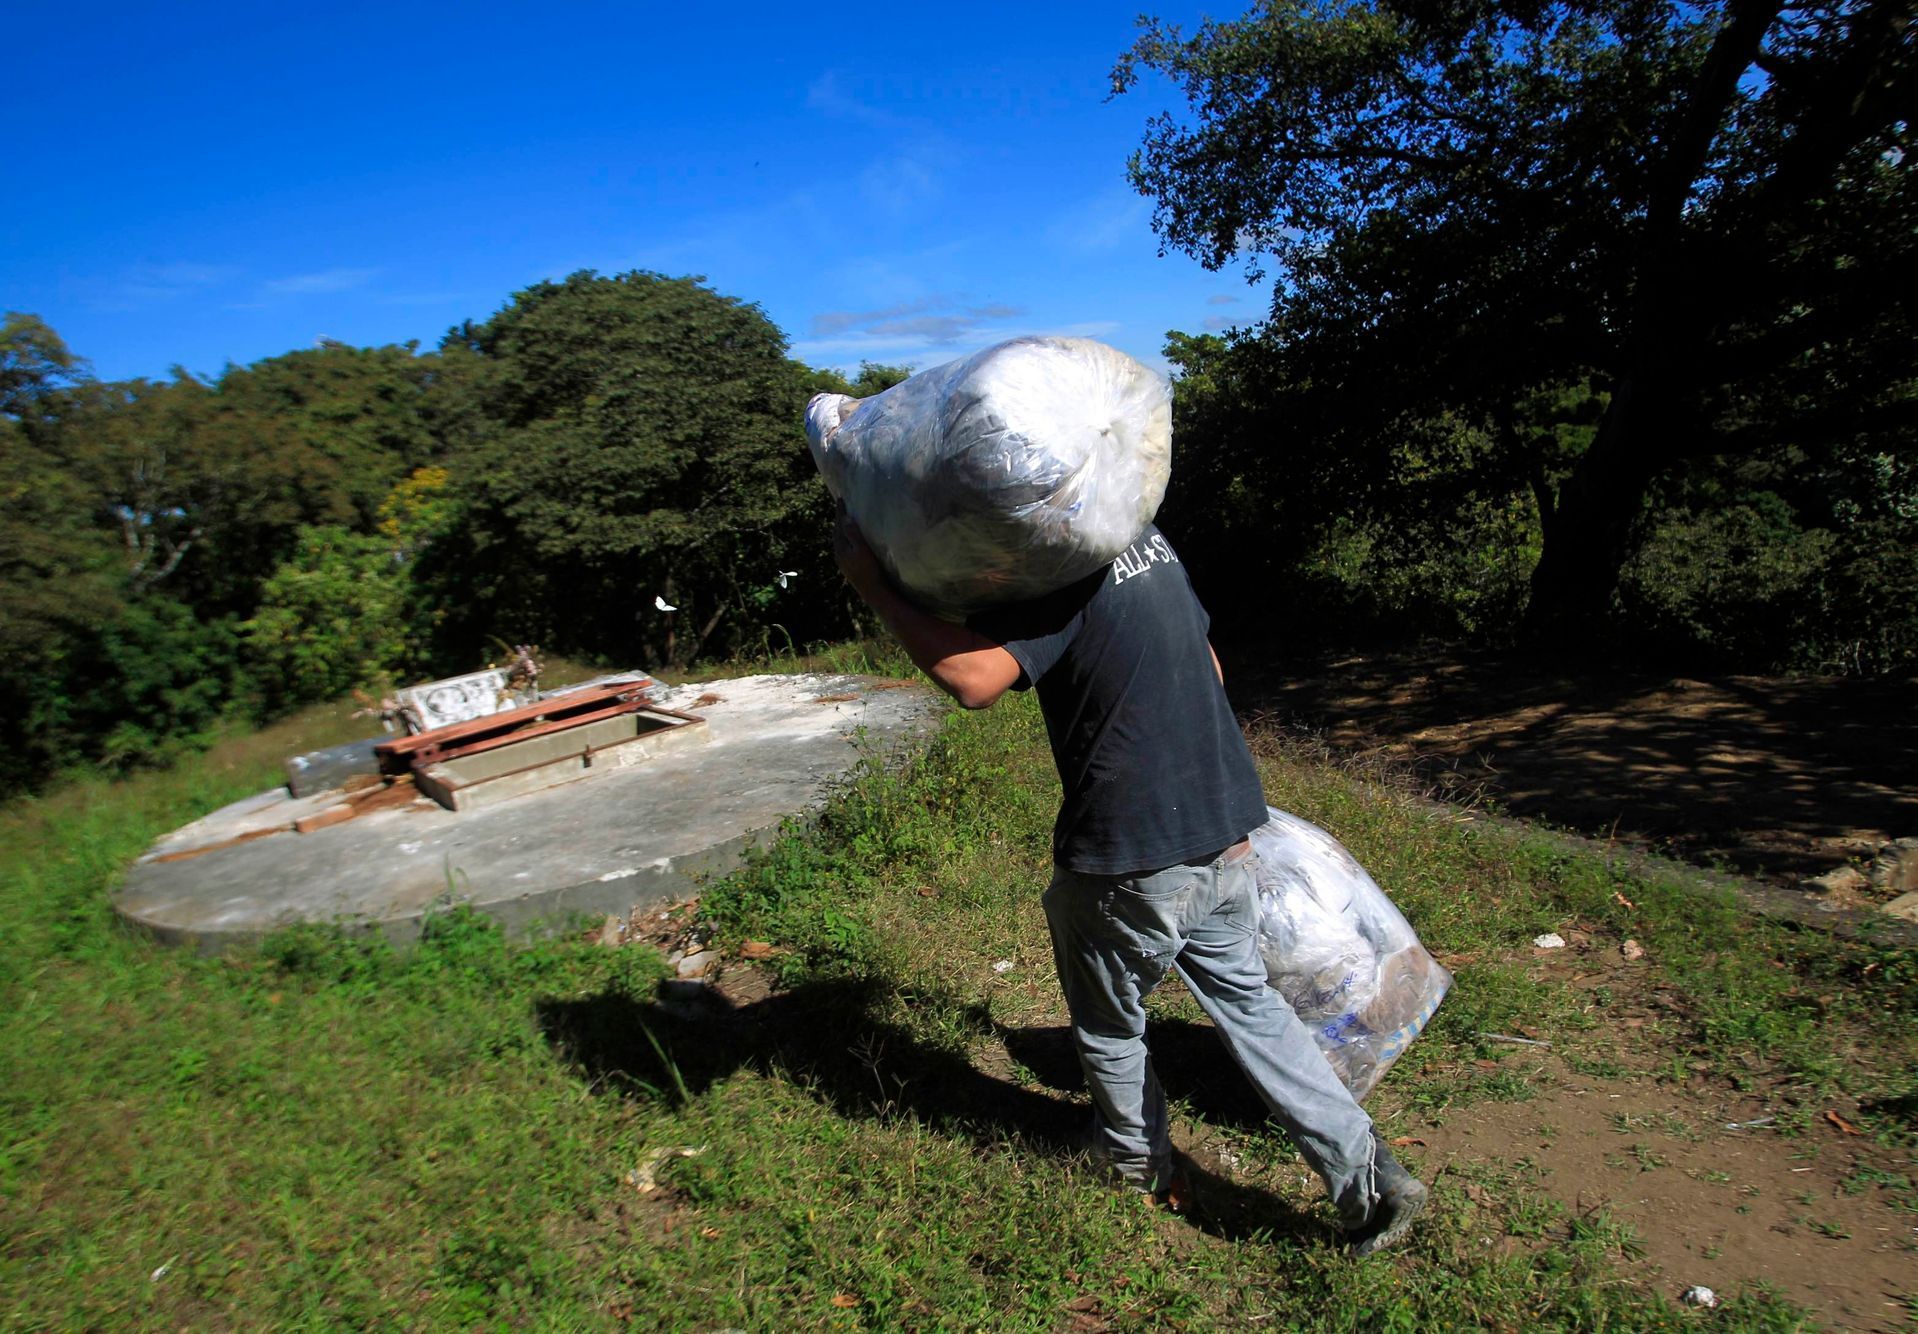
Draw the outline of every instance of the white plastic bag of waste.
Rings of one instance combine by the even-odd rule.
[[[1250,835],[1258,863],[1256,882],[1260,909],[1258,947],[1270,981],[1305,1023],[1331,1065],[1356,1098],[1365,1097],[1431,1017],[1452,984],[1452,975],[1424,949],[1406,919],[1350,853],[1327,832],[1298,817],[1268,806],[1268,822]]]
[[[1089,339],[1035,336],[1015,339],[930,369],[865,400],[831,393],[813,397],[805,419],[813,457],[833,495],[844,502],[872,549],[899,585],[931,612],[954,621],[988,605],[1043,596],[1103,567],[1135,540],[1156,513],[1169,477],[1171,438],[1170,386],[1164,377],[1116,349]]]

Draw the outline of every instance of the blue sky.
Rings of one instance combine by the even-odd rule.
[[[1021,332],[1070,332],[1104,339],[1160,367],[1165,332],[1256,322],[1268,299],[1235,271],[1209,273],[1183,256],[1158,257],[1148,203],[1129,190],[1123,168],[1150,115],[1175,103],[1162,83],[1107,101],[1110,67],[1131,39],[1138,0],[1122,3],[931,6],[625,4],[20,6],[11,11],[0,105],[15,134],[0,225],[0,307],[40,313],[102,377],[163,376],[176,364],[203,375],[330,337],[360,344],[437,340],[450,325],[496,311],[519,287],[584,268],[705,275],[716,290],[761,304],[806,362],[852,369],[863,359],[929,366]],[[1153,12],[1190,24],[1202,11],[1167,5]]]

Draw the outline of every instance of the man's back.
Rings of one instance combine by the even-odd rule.
[[[1206,637],[1208,619],[1173,548],[1156,527],[1150,527],[1107,568],[1046,599],[979,614],[969,624],[1003,644],[1021,668],[1020,688],[1036,685],[1064,792],[1054,841],[1058,864],[1084,874],[1111,874],[1164,866],[1215,853],[1263,822],[1264,804],[1255,767],[1225,697]]]

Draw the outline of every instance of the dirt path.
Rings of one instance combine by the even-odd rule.
[[[1403,651],[1276,662],[1262,654],[1226,659],[1228,682],[1239,711],[1278,726],[1308,729],[1338,751],[1411,765],[1448,795],[1484,794],[1510,814],[1787,884],[1872,856],[1886,841],[1918,834],[1918,682],[1728,676],[1702,680],[1609,670],[1577,673],[1516,657],[1439,651]]]
[[[1404,1118],[1428,1172],[1462,1184],[1466,1202],[1498,1246],[1549,1246],[1548,1235],[1528,1239],[1506,1196],[1514,1184],[1542,1192],[1559,1205],[1563,1219],[1623,1223],[1643,1248],[1627,1275],[1674,1298],[1698,1284],[1725,1296],[1763,1284],[1804,1307],[1830,1328],[1873,1330],[1909,1329],[1918,1307],[1918,1157],[1858,1132],[1858,1109],[1846,1102],[1806,1109],[1789,1099],[1767,1102],[1768,1079],[1753,1078],[1750,1093],[1732,1088],[1669,1031],[1668,1004],[1647,981],[1655,961],[1622,962],[1599,941],[1573,941],[1566,949],[1536,952],[1524,963],[1532,977],[1608,997],[1606,1025],[1550,1046],[1497,1046],[1495,1060],[1537,1092],[1526,1101],[1479,1101],[1445,1116]]]
[[[1627,1275],[1673,1298],[1698,1284],[1725,1296],[1764,1283],[1835,1328],[1872,1330],[1908,1329],[1918,1277],[1918,1214],[1909,1213],[1910,1194],[1886,1183],[1911,1171],[1880,1149],[1822,1121],[1800,1134],[1783,1134],[1761,1105],[1715,1089],[1677,1089],[1646,1073],[1604,1079],[1578,1075],[1549,1055],[1530,1059],[1547,1088],[1530,1102],[1478,1103],[1436,1125],[1407,1122],[1426,1173],[1462,1185],[1473,1224],[1482,1217],[1488,1245],[1536,1249],[1552,1244],[1551,1232],[1528,1238],[1509,1206],[1513,1183],[1541,1190],[1571,1219],[1623,1223],[1644,1247]]]

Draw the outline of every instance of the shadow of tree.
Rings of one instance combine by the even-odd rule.
[[[884,984],[856,979],[808,983],[737,1007],[714,988],[698,1003],[645,1001],[620,992],[537,1002],[535,1019],[546,1040],[592,1086],[618,1096],[663,1100],[695,1099],[742,1068],[780,1078],[807,1091],[843,1117],[883,1120],[906,1117],[942,1134],[1027,1155],[1087,1164],[1080,1140],[1089,1114],[1069,1033],[1064,1027],[994,1029],[1012,1063],[1041,1087],[1030,1087],[983,1071],[960,1055],[925,1044],[899,1025],[877,1016]],[[1150,1034],[1156,1067],[1169,1097],[1190,1106],[1208,1124],[1247,1127],[1262,1123],[1263,1110],[1209,1027],[1176,1021],[1156,1024]],[[1195,1226],[1226,1239],[1279,1238],[1323,1242],[1332,1235],[1324,1224],[1272,1195],[1231,1180],[1200,1161],[1194,1174]]]
[[[1918,831],[1918,793],[1909,781],[1910,756],[1918,751],[1918,713],[1908,708],[1912,682],[1730,676],[1697,679],[1518,655],[1424,649],[1281,660],[1266,654],[1228,654],[1227,675],[1239,710],[1284,726],[1302,724],[1344,753],[1387,756],[1449,792],[1486,792],[1514,816],[1541,818],[1592,835],[1625,838],[1696,861],[1789,882],[1830,869],[1890,839]]]

